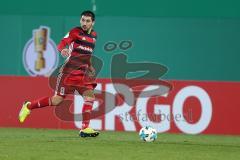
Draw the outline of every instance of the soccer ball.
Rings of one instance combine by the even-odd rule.
[[[155,129],[150,126],[145,126],[147,127],[143,127],[139,132],[140,139],[146,142],[152,142],[156,140],[157,138],[157,133],[156,129]]]

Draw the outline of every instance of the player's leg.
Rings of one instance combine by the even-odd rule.
[[[82,94],[84,101],[84,103],[82,109],[82,118],[83,116],[82,123],[82,130],[80,132],[80,136],[83,137],[95,137],[99,135],[99,132],[94,130],[91,128],[89,126],[90,121],[91,117],[91,112],[93,107],[94,99],[95,101],[94,91],[91,89],[87,89],[89,90],[85,90]]]
[[[56,106],[60,104],[64,99],[64,97],[63,96],[55,95],[51,97],[44,97],[37,100],[31,101],[32,102],[28,101],[25,101],[19,113],[19,120],[22,124],[24,121],[31,112],[31,110],[41,108],[48,106]]]
[[[84,100],[83,106],[82,109],[82,114],[83,118],[82,123],[82,129],[88,128],[89,126],[91,116],[90,112],[91,113],[93,105],[95,98],[93,91],[94,90],[87,90],[85,91],[84,91],[82,95]]]
[[[55,95],[51,97],[45,97],[32,101],[25,101],[23,104],[21,109],[19,113],[19,120],[22,124],[24,121],[31,112],[31,110],[41,108],[48,106],[56,106],[60,104],[64,99],[65,95],[65,90],[64,82],[63,84],[66,75],[60,73],[57,78],[55,93]]]

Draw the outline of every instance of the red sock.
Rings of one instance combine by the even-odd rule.
[[[51,106],[51,101],[50,97],[45,97],[43,98],[42,98],[32,102],[31,103],[28,107],[28,109],[32,110],[33,109],[40,108],[48,106]]]
[[[91,112],[90,114],[91,110],[92,112],[93,100],[87,100],[89,101],[85,101],[83,105],[82,112],[83,117],[82,124],[82,129],[88,128],[90,122],[91,116]]]

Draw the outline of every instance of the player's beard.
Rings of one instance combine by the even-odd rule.
[[[84,31],[88,31],[91,27],[89,28],[88,29],[86,25],[83,25],[82,28]]]
[[[82,28],[84,31],[90,33],[92,29],[92,26],[88,28],[87,27],[86,25],[83,25]]]

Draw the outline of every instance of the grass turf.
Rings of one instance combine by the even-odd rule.
[[[37,129],[5,128],[0,128],[0,160],[49,160],[47,159],[55,160],[78,160],[83,159],[90,160],[94,159],[101,160],[147,160],[155,159],[153,160],[207,160],[235,160],[240,159],[240,137],[236,136],[199,135],[167,134],[158,134],[158,139],[152,143],[146,143],[139,140],[138,133],[134,132],[101,132],[100,136],[96,138],[82,138],[78,137],[78,131],[74,130],[59,130]]]

